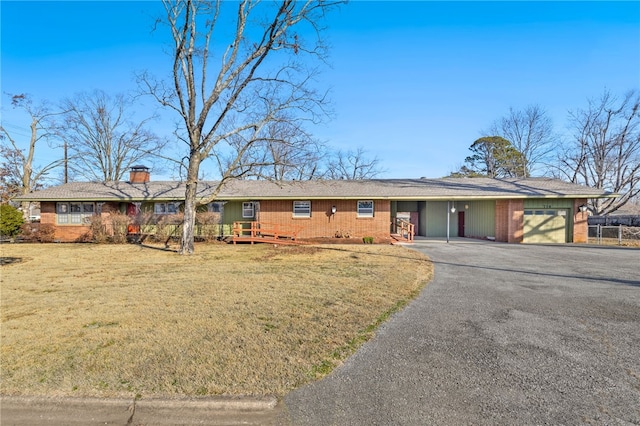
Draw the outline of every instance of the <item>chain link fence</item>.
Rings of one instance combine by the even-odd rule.
[[[594,244],[609,245],[631,246],[640,247],[640,227],[619,225],[615,226],[606,226],[597,224],[599,225],[589,225],[588,230],[588,243]]]

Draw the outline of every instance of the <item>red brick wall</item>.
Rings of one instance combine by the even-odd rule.
[[[524,200],[497,200],[495,212],[496,241],[512,243],[521,243],[523,239],[524,204]]]
[[[573,205],[573,243],[588,243],[588,212],[580,213],[579,206],[587,203],[587,199],[575,199]]]
[[[361,237],[370,236],[380,238],[388,238],[390,234],[390,202],[386,200],[374,200],[374,218],[357,218],[357,200],[311,200],[311,218],[293,218],[293,201],[263,200],[260,204],[259,221],[268,223],[298,226],[303,228],[298,235],[299,238],[334,237],[339,233],[353,237]],[[337,211],[335,215],[331,215],[331,206],[336,206]]]
[[[55,231],[54,238],[56,241],[67,242],[73,242],[86,240],[87,237],[90,236],[90,225],[77,225],[57,224],[56,219],[56,202],[41,202],[41,223],[53,224]],[[115,211],[119,211],[119,203],[104,203],[102,207],[102,215],[106,225],[109,225],[109,213]]]

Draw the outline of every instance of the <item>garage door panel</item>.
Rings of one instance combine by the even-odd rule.
[[[523,242],[528,243],[565,243],[567,231],[567,214],[566,210],[525,210],[524,221],[524,235]]]

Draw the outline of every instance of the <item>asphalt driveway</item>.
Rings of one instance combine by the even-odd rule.
[[[326,379],[297,390],[285,397],[281,422],[299,425],[358,425],[491,424],[640,424],[640,250],[578,245],[512,245],[459,240],[449,244],[442,242],[418,242],[411,248],[426,253],[435,262],[435,277],[416,300],[382,327],[374,338]]]

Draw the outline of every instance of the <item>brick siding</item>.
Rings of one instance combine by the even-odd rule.
[[[521,243],[523,239],[524,209],[524,200],[497,200],[495,211],[496,241],[512,243]]]
[[[293,201],[269,200],[262,200],[260,204],[259,221],[268,223],[289,225],[303,228],[298,235],[299,238],[334,237],[338,235],[354,237],[358,238],[368,236],[379,238],[388,238],[390,234],[390,202],[386,200],[374,200],[374,218],[357,218],[357,200],[311,200],[311,218],[293,218]],[[332,206],[337,207],[335,215],[330,214]]]
[[[588,212],[580,212],[579,206],[587,204],[587,199],[575,199],[573,205],[573,210],[574,214],[573,219],[573,243],[588,243]]]

